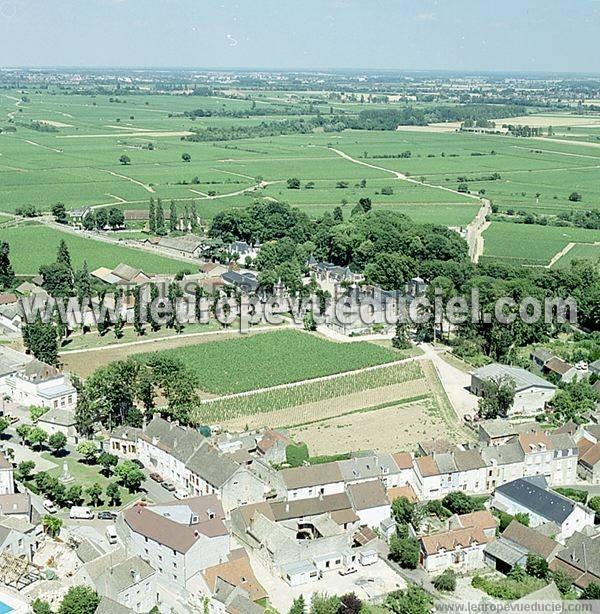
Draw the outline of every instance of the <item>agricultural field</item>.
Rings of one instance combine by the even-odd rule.
[[[575,260],[588,260],[597,263],[600,267],[600,243],[596,244],[576,244],[553,264],[552,268],[566,268]]]
[[[410,397],[423,394],[427,383],[422,381],[423,375],[420,364],[414,361],[399,364],[387,365],[357,373],[344,374],[324,380],[312,381],[245,394],[233,395],[207,400],[197,409],[191,418],[199,424],[203,423],[226,422],[233,426],[241,424],[254,424],[291,425],[305,423],[315,419],[335,415],[353,409],[358,409],[367,405],[378,405],[394,399]]]
[[[84,237],[61,231],[51,227],[34,223],[30,223],[0,229],[0,240],[9,242],[11,262],[17,275],[37,275],[40,265],[54,262],[60,241],[64,239],[71,253],[73,265],[80,268],[85,260],[90,270],[103,266],[113,268],[122,262],[134,267],[141,268],[148,273],[175,273],[189,266],[181,261],[136,249],[89,239]]]
[[[483,234],[485,244],[484,249],[484,256],[503,259],[516,264],[532,264],[545,266],[549,264],[553,257],[570,243],[581,244],[585,254],[597,253],[596,246],[592,245],[595,241],[600,241],[600,231],[590,230],[581,228],[545,226],[494,221]]]
[[[306,380],[369,367],[399,360],[403,356],[394,350],[384,348],[365,342],[346,344],[332,342],[311,334],[290,330],[245,336],[229,340],[198,344],[167,351],[162,354],[180,359],[193,369],[198,379],[199,388],[209,393],[226,394],[243,392]]]

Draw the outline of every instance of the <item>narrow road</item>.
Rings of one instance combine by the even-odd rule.
[[[382,166],[376,165],[354,158],[342,151],[332,147],[327,147],[329,149],[348,161],[377,170],[391,173],[396,179],[414,184],[448,192],[478,201],[481,205],[480,209],[473,221],[467,226],[466,233],[466,239],[469,249],[469,255],[472,262],[477,263],[483,252],[483,232],[487,226],[485,226],[487,217],[491,212],[491,203],[489,200],[473,194],[460,192],[451,188],[419,181],[397,171]]]
[[[142,187],[147,191],[151,193],[156,193],[153,187],[130,177],[121,174],[105,169],[99,169],[108,173],[113,176],[127,180]]]
[[[575,247],[576,243],[570,242],[564,248],[554,255],[550,261],[546,266],[549,270],[556,262],[570,251]]]

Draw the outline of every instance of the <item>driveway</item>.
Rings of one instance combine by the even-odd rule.
[[[454,410],[458,417],[462,420],[466,414],[474,415],[477,411],[478,407],[478,398],[469,391],[471,376],[445,361],[443,355],[445,350],[441,350],[429,344],[424,343],[419,345],[425,354],[426,358],[432,362],[438,374],[445,391]]]

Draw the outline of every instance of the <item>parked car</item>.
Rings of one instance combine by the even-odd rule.
[[[109,511],[99,511],[97,517],[100,520],[113,520],[117,518],[117,514],[114,513]]]
[[[184,489],[177,489],[174,494],[175,498],[180,500],[185,499],[189,497],[189,493]]]
[[[160,483],[164,481],[164,480],[160,474],[156,473],[151,473],[149,476],[151,479],[158,483]]]
[[[140,460],[136,459],[132,459],[131,462],[139,468],[144,470],[145,466]]]
[[[356,567],[352,565],[343,568],[339,570],[339,575],[344,576],[349,575],[357,572],[358,571]]]
[[[172,492],[176,490],[176,488],[172,483],[163,481],[161,484],[162,487],[169,492]]]
[[[43,502],[43,506],[47,512],[48,511],[51,515],[57,513],[58,509],[54,503],[50,500],[46,498]]]
[[[109,525],[106,529],[106,536],[109,543],[110,544],[116,544],[118,540],[118,535],[116,529],[114,525]]]

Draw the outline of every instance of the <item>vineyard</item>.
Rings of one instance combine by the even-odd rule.
[[[417,361],[380,367],[358,373],[342,375],[321,381],[309,382],[258,392],[253,392],[203,401],[196,410],[192,418],[197,424],[220,422],[254,414],[276,411],[305,404],[324,401],[328,399],[339,398],[365,391],[403,383],[423,378],[421,367]]]

